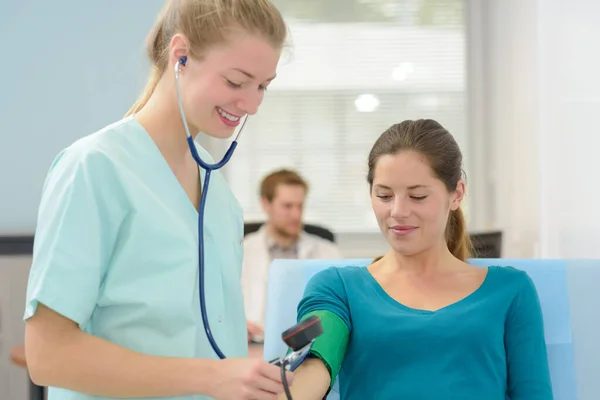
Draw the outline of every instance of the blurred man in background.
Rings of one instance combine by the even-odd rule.
[[[337,246],[332,242],[304,231],[303,216],[303,211],[308,189],[308,183],[297,173],[286,169],[273,172],[263,179],[260,188],[261,205],[267,217],[266,222],[255,232],[248,234],[244,239],[244,255],[242,277],[242,284],[248,328],[248,339],[259,342],[262,340],[265,318],[268,270],[271,263],[274,259],[331,259],[342,258]]]

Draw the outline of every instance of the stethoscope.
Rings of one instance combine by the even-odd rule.
[[[211,172],[219,169],[226,165],[231,158],[234,151],[237,146],[239,137],[247,120],[247,116],[244,120],[241,128],[220,162],[213,164],[209,164],[203,161],[198,154],[196,149],[194,140],[190,133],[183,107],[180,91],[179,78],[180,66],[185,66],[188,58],[184,56],[175,64],[175,81],[179,108],[184,127],[186,132],[188,145],[191,152],[192,156],[198,165],[205,170],[205,178],[202,190],[198,214],[199,268],[199,296],[201,312],[204,328],[208,339],[215,353],[222,359],[227,358],[218,346],[213,336],[209,323],[206,309],[204,273],[205,260],[203,230],[204,218],[204,214]]]

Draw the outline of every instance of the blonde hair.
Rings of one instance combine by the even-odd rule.
[[[186,36],[190,45],[188,56],[198,59],[210,48],[227,42],[231,33],[236,30],[246,33],[256,35],[266,40],[275,48],[283,48],[287,35],[287,27],[281,14],[270,0],[168,0],[158,17],[156,22],[147,39],[147,55],[152,64],[152,69],[149,80],[142,94],[125,116],[128,116],[137,112],[147,103],[168,65],[170,40],[174,35],[180,33]]]

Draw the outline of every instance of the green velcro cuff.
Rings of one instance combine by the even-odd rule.
[[[343,362],[349,338],[349,329],[342,319],[332,312],[328,311],[315,311],[303,316],[302,320],[314,315],[318,316],[322,322],[323,334],[316,338],[311,349],[310,355],[320,359],[324,363],[330,374],[331,379],[330,390],[335,382],[335,381]]]

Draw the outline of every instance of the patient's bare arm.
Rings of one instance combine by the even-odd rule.
[[[322,400],[328,391],[331,381],[329,372],[323,362],[317,358],[309,358],[302,363],[294,373],[294,381],[293,386],[289,389],[294,400]],[[287,398],[285,394],[279,396],[278,400],[286,400]]]

